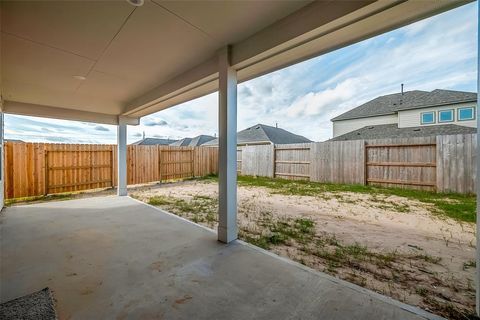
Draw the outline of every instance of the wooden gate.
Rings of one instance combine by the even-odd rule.
[[[310,180],[310,164],[311,156],[310,154],[311,144],[290,144],[288,145],[275,145],[273,152],[273,177],[277,177],[285,179],[300,180]]]
[[[74,191],[99,188],[113,187],[114,183],[114,161],[113,148],[82,146],[77,146],[77,148],[57,146],[54,146],[45,150],[45,194]]]
[[[428,190],[436,190],[436,143],[422,143],[420,144],[381,144],[365,145],[365,184],[372,184],[390,187],[405,187]]]
[[[181,148],[174,148],[168,147],[164,149],[160,149],[159,154],[159,181],[163,181],[186,178],[194,177],[194,151],[193,147]]]

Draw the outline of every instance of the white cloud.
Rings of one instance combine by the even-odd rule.
[[[157,118],[151,117],[147,117],[143,119],[142,120],[142,124],[146,126],[165,126],[169,124],[164,120]]]
[[[286,109],[287,115],[292,117],[307,116],[316,116],[336,108],[344,104],[348,101],[359,91],[362,86],[362,80],[358,78],[347,79],[337,85],[333,88],[329,88],[318,92],[310,92],[302,96],[298,99]]]

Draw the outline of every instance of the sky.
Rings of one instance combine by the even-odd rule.
[[[381,95],[399,92],[401,83],[405,83],[405,91],[420,90],[449,89],[476,92],[477,68],[477,3],[472,3],[462,7],[306,61],[243,83],[238,85],[238,131],[259,123],[280,127],[315,141],[323,141],[332,137],[332,118]],[[146,137],[173,138],[193,137],[201,134],[214,135],[218,133],[218,94],[214,93],[142,118],[139,126],[128,126],[128,144],[141,139],[144,132]],[[116,126],[11,115],[5,115],[5,138],[36,142],[77,143],[116,143]]]

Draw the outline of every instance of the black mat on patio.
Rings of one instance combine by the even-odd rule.
[[[52,295],[48,287],[37,292],[21,297],[0,304],[0,319],[5,320],[21,319],[24,320],[56,320],[57,318],[54,306]]]

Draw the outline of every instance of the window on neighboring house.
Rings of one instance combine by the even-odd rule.
[[[433,111],[431,112],[427,112],[421,113],[421,124],[431,124],[435,123],[435,112]]]
[[[453,122],[454,120],[454,110],[452,109],[448,109],[450,110],[442,110],[438,112],[438,122],[440,123],[449,122]]]
[[[457,114],[458,121],[462,121],[473,120],[475,119],[475,107],[466,107],[462,108],[459,108],[458,111],[458,116]]]

